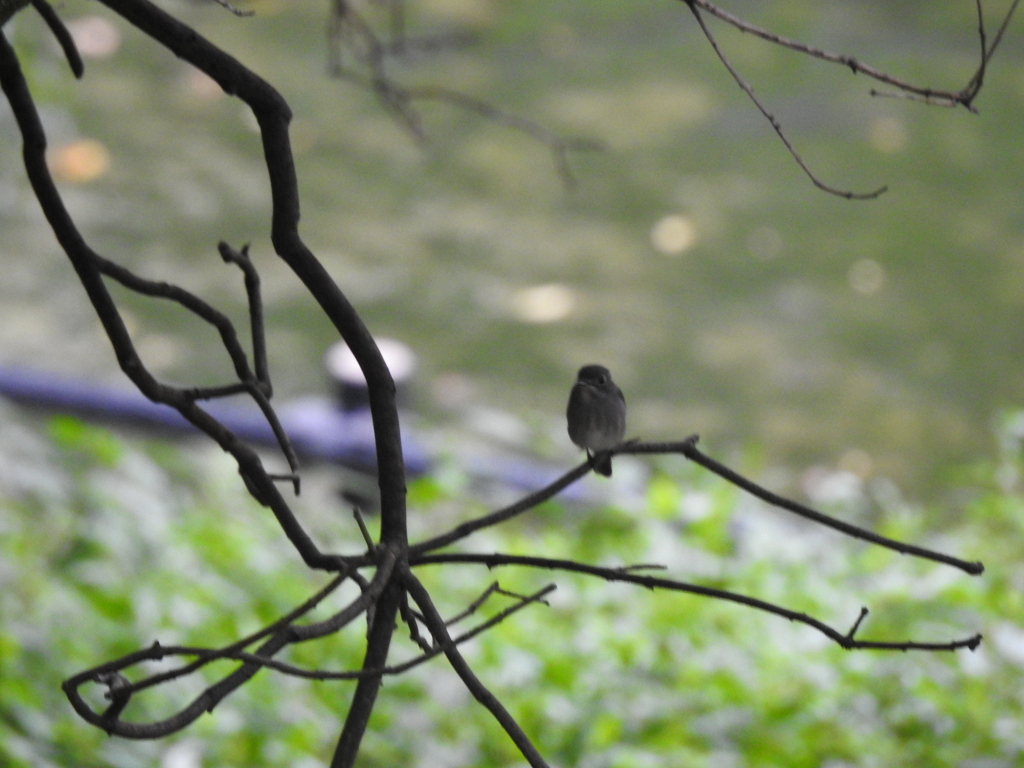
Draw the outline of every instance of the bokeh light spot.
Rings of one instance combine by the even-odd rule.
[[[512,304],[515,315],[523,321],[537,323],[547,323],[559,321],[570,315],[576,304],[576,297],[571,289],[561,284],[545,284],[521,289],[514,294]]]
[[[693,223],[688,217],[678,214],[673,214],[660,219],[653,227],[651,233],[651,242],[655,249],[666,255],[678,255],[688,250],[695,244],[697,237],[696,229]]]
[[[72,37],[79,52],[83,58],[100,59],[110,58],[119,48],[121,41],[121,32],[108,20],[99,16],[85,16],[68,22],[66,26]]]
[[[104,145],[93,139],[82,139],[55,148],[47,159],[52,173],[59,179],[70,182],[81,183],[93,180],[104,174],[109,169],[110,163],[109,154]]]
[[[880,117],[872,122],[869,131],[869,143],[875,150],[885,154],[893,154],[904,150],[908,142],[907,130],[904,122],[898,117]]]
[[[869,259],[862,259],[853,264],[848,273],[849,286],[856,292],[865,295],[871,295],[877,293],[884,285],[886,277],[884,268],[876,261]]]

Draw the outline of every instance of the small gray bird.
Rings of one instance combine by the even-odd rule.
[[[609,370],[601,365],[591,364],[580,368],[568,402],[567,411],[568,433],[573,443],[587,451],[588,459],[594,460],[591,453],[610,449],[617,446],[622,442],[625,430],[626,410],[625,398],[617,385],[613,382]],[[594,471],[610,478],[612,471],[610,455],[594,464]]]

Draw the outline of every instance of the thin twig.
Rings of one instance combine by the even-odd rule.
[[[434,86],[425,86],[404,88],[392,83],[396,97],[404,101],[429,100],[444,102],[477,114],[490,121],[519,132],[548,147],[562,183],[568,189],[575,188],[577,181],[568,162],[568,152],[573,151],[598,151],[604,149],[604,145],[592,140],[563,137],[533,121],[500,109],[485,101],[450,89]]]
[[[358,507],[353,507],[353,516],[356,521],[363,539],[367,546],[367,550],[370,555],[374,555],[376,551],[376,546],[366,526]]]
[[[457,648],[447,631],[445,623],[433,603],[427,591],[414,575],[407,569],[399,572],[403,585],[420,608],[437,645],[442,649],[452,667],[472,694],[484,707],[488,709],[505,731],[532,768],[548,768],[548,765],[512,716],[496,697],[479,680]]]
[[[771,32],[748,22],[707,0],[681,0],[692,10],[698,7],[720,19],[742,32],[751,34],[769,42],[812,57],[849,68],[855,74],[861,74],[919,98],[929,103],[944,103],[963,106],[974,113],[972,103],[979,90],[973,86],[977,71],[964,89],[957,91],[944,90],[917,85],[896,77],[875,67],[866,64],[851,56],[829,52]],[[990,60],[1001,40],[1004,32],[1016,10],[1019,0],[1013,0],[991,45],[979,64],[979,70]]]
[[[259,275],[249,256],[249,244],[245,244],[239,252],[232,248],[225,242],[221,241],[218,245],[218,250],[225,262],[233,263],[241,269],[244,275],[244,282],[247,294],[254,361],[255,375],[268,399],[272,396],[272,386],[270,378],[266,347],[265,327]]]
[[[228,660],[244,662],[294,677],[324,681],[356,680],[373,675],[395,676],[441,655],[442,648],[435,646],[405,662],[376,669],[363,669],[356,671],[340,672],[316,669],[306,669],[268,657],[238,650],[217,649],[189,646],[164,646],[155,644],[132,655],[132,664],[147,661],[161,660],[173,656],[197,656],[197,660],[179,669],[191,671],[214,660]],[[470,630],[459,635],[452,640],[458,646],[476,637],[532,603],[546,603],[543,598],[556,589],[555,585],[549,584],[531,595],[523,596],[515,603]],[[127,693],[133,693],[151,685],[143,685],[143,680],[131,685],[126,681],[118,684],[119,691],[124,691],[127,684],[131,686]],[[116,672],[98,672],[94,677],[95,681],[102,683],[107,676],[120,675]],[[238,648],[237,642],[228,648]],[[149,684],[151,677],[144,680]]]
[[[380,39],[370,24],[345,1],[337,0],[333,5],[328,31],[331,54],[329,69],[331,75],[373,92],[380,102],[409,133],[418,144],[427,144],[427,135],[421,115],[413,108],[413,102],[427,100],[444,102],[478,115],[491,122],[520,132],[540,143],[549,150],[561,181],[568,190],[577,184],[567,157],[570,151],[595,150],[603,148],[598,142],[563,137],[531,120],[505,111],[488,102],[448,88],[431,86],[409,87],[400,84],[387,72],[386,63],[390,55],[401,55],[405,50],[404,37],[393,38],[399,41],[390,45]],[[365,49],[354,56],[370,71],[368,77],[343,67],[340,52],[345,31]]]
[[[705,23],[695,1],[691,0],[687,3],[707,40],[718,57],[735,81],[770,124],[794,160],[816,187],[831,194],[851,200],[866,200],[876,198],[888,190],[886,185],[866,193],[856,193],[831,186],[820,180],[811,170],[789,140],[777,118],[765,106],[755,94],[753,89],[734,67],[719,46],[715,38]],[[704,7],[704,3],[699,4]]]
[[[399,612],[402,619],[409,628],[410,638],[413,642],[417,644],[424,653],[431,653],[435,648],[420,635],[418,627],[418,621],[424,618],[412,610],[409,605],[407,593],[403,592],[402,598],[399,607]]]
[[[907,554],[952,566],[972,575],[980,575],[985,570],[981,562],[969,562],[931,550],[891,539],[826,515],[799,503],[773,493],[706,455],[696,448],[696,436],[688,440],[677,443],[642,443],[625,446],[615,452],[634,454],[650,454],[679,453],[754,496],[770,504],[841,532],[847,535],[903,554]]]
[[[443,547],[468,536],[480,529],[498,524],[529,510],[552,497],[588,473],[592,468],[589,461],[585,461],[545,487],[525,497],[519,501],[475,520],[464,522],[448,532],[411,546],[408,553],[412,556]]]
[[[109,734],[134,739],[153,739],[165,736],[185,728],[205,712],[211,711],[219,702],[250,679],[263,667],[261,663],[245,663],[237,670],[205,690],[188,705],[170,717],[153,723],[135,723],[107,718],[93,711],[80,695],[79,688],[100,674],[119,671],[145,660],[158,657],[162,652],[158,643],[149,648],[134,652],[114,661],[78,674],[62,682],[62,688],[76,712],[86,721],[103,729]],[[255,652],[256,657],[270,658],[286,645],[332,632],[352,621],[378,599],[381,592],[389,582],[395,558],[393,556],[383,559],[371,587],[328,622],[300,627],[288,624],[279,627]],[[330,625],[325,632],[317,632],[326,624]]]
[[[851,627],[846,636],[851,642],[862,623],[869,613],[868,608],[862,606],[858,616],[854,623]]]
[[[81,79],[84,74],[84,65],[74,39],[53,7],[45,0],[31,0],[33,6],[43,19],[57,40],[76,79]]]
[[[243,649],[263,638],[274,634],[311,610],[341,585],[346,578],[347,574],[339,574],[309,599],[273,623],[220,649],[206,649],[200,659],[176,669],[150,676],[130,685],[129,692],[136,693],[164,682],[180,678],[193,672],[210,663],[221,659],[232,658]],[[143,658],[148,659],[161,659],[173,652],[159,643],[155,643],[144,651],[154,653]],[[109,671],[125,669],[130,665],[120,666],[123,659],[127,656],[96,669]],[[80,673],[88,675],[90,671]],[[163,653],[157,656],[156,651]],[[138,663],[137,659],[132,664]]]
[[[255,11],[249,10],[241,10],[226,0],[214,0],[212,1],[224,8],[233,14],[238,17],[249,17],[255,15]]]

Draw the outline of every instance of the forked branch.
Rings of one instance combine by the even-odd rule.
[[[415,556],[410,559],[410,566],[437,564],[477,564],[492,568],[507,566],[516,566],[583,574],[614,582],[630,583],[650,589],[682,592],[739,604],[812,627],[846,649],[949,651],[965,648],[972,650],[981,642],[982,636],[979,632],[964,639],[942,642],[856,640],[854,636],[867,612],[865,608],[853,628],[844,633],[805,613],[794,611],[763,600],[721,589],[692,584],[678,580],[637,574],[630,568],[611,568],[594,566],[570,560],[496,553],[440,553]]]
[[[488,121],[523,134],[547,148],[564,187],[571,190],[577,183],[569,162],[569,152],[601,150],[604,146],[597,141],[563,136],[533,120],[504,110],[485,100],[448,88],[436,86],[405,86],[388,72],[388,63],[394,58],[408,55],[411,45],[405,33],[403,0],[389,0],[390,41],[383,39],[369,22],[346,0],[333,0],[328,25],[329,72],[335,77],[352,83],[373,93],[380,103],[419,144],[426,144],[428,135],[415,102],[431,101],[444,103],[477,115]],[[343,51],[366,69],[366,75],[343,64]]]
[[[741,31],[758,37],[768,42],[814,58],[849,68],[853,74],[861,74],[892,87],[895,91],[885,92],[870,90],[872,96],[900,96],[917,99],[929,104],[948,106],[962,106],[972,113],[976,111],[974,102],[983,84],[986,69],[1002,39],[1006,29],[1016,10],[1019,0],[1013,0],[1002,20],[1000,27],[991,45],[987,44],[981,0],[976,0],[980,54],[977,68],[963,88],[957,91],[944,90],[918,85],[866,64],[851,56],[829,52],[771,32],[725,10],[709,0],[680,0],[689,8],[716,55],[735,81],[768,122],[796,163],[819,189],[847,199],[866,200],[875,198],[887,191],[887,185],[865,193],[856,193],[826,184],[813,172],[792,144],[777,118],[756,95],[752,87],[733,65],[720,46],[704,20],[702,10]]]

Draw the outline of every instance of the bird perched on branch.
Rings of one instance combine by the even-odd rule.
[[[611,457],[607,455],[600,457],[595,463],[593,454],[613,448],[621,444],[625,431],[626,405],[624,396],[612,379],[609,370],[601,365],[592,364],[581,367],[569,398],[567,410],[568,433],[573,443],[586,450],[596,472],[607,477],[612,475]]]

